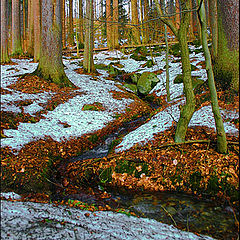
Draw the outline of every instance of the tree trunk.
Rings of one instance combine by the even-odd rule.
[[[111,0],[106,0],[106,23],[107,39],[107,45],[109,49],[112,49],[113,48],[112,35],[112,22],[111,24],[112,20],[111,7]]]
[[[141,44],[140,35],[139,21],[138,12],[138,1],[136,0],[131,0],[131,4],[132,18],[132,23],[134,26],[132,27],[133,39],[134,43],[138,45],[139,44]]]
[[[183,142],[185,141],[185,137],[189,123],[195,110],[195,97],[192,84],[191,72],[191,68],[189,55],[189,51],[187,41],[187,34],[189,27],[189,22],[190,14],[187,12],[183,12],[179,30],[178,34],[178,38],[180,46],[181,53],[182,69],[183,77],[184,91],[186,98],[186,103],[183,107],[180,112],[180,118],[177,124],[177,127],[175,137],[175,142]],[[184,1],[184,6],[183,10],[185,11],[189,9],[190,7],[190,2],[191,1],[188,0]]]
[[[10,59],[8,53],[8,29],[7,16],[8,0],[1,0],[1,64],[8,63],[10,62]]]
[[[233,90],[237,92],[239,91],[239,1],[235,0],[218,0],[218,52],[217,57],[214,63],[214,72],[216,80],[222,84],[224,88],[229,89],[229,86]]]
[[[27,3],[26,5],[26,0],[23,0],[22,6],[23,8],[23,40],[22,44],[23,52],[26,52],[27,48],[26,50],[26,38],[27,34],[26,32],[27,20],[27,16],[26,12],[27,13],[26,7]]]
[[[34,62],[38,62],[40,57],[40,26],[41,22],[40,15],[41,14],[40,11],[41,11],[40,6],[40,0],[36,0],[35,3],[33,10],[34,18]]]
[[[31,56],[34,56],[34,25],[33,8],[33,0],[28,0],[28,20],[27,37],[27,54]]]
[[[84,29],[83,25],[84,27],[83,18],[83,5],[82,0],[79,0],[79,42],[82,47],[84,43]]]
[[[148,24],[149,16],[148,18],[149,12],[149,4],[148,0],[144,0],[144,20],[143,31],[144,29],[143,35],[144,43],[148,43],[149,41],[149,22]]]
[[[202,4],[199,12],[199,16],[201,25],[202,39],[203,48],[205,57],[206,67],[208,77],[208,81],[211,98],[212,111],[213,111],[217,133],[217,148],[220,153],[227,153],[227,141],[222,118],[220,112],[218,102],[217,93],[215,85],[213,70],[212,65],[210,52],[208,47],[207,36],[207,22],[205,8],[203,4]],[[198,1],[200,5],[201,0],[198,0]]]
[[[65,10],[65,0],[62,0],[62,12],[61,16],[62,20],[62,42],[63,50],[66,46],[66,33],[65,18],[66,17]]]
[[[212,59],[215,60],[217,56],[218,48],[218,25],[217,8],[217,0],[209,0],[209,4],[210,22],[210,26],[212,37]]]
[[[95,71],[93,57],[93,13],[94,15],[93,8],[93,0],[89,0],[89,4],[87,4],[86,15],[86,26],[85,31],[86,35],[85,36],[84,53],[84,57],[83,66],[84,68],[88,73],[93,72]]]
[[[41,41],[41,46],[40,57],[38,67],[34,73],[39,76],[49,81],[53,82],[57,84],[61,87],[73,87],[74,85],[70,82],[65,73],[63,64],[62,59],[62,41],[61,37],[62,35],[61,18],[61,14],[62,0],[42,0],[42,13],[41,20],[42,24]]]
[[[119,16],[118,7],[118,0],[113,0],[113,23],[114,21],[113,28],[113,47],[114,49],[118,49],[119,47],[119,42],[118,25],[118,20]]]
[[[74,39],[73,24],[73,0],[69,0],[69,25],[68,32],[69,30],[68,35],[68,43],[70,46],[74,46]]]
[[[22,49],[21,40],[20,23],[20,0],[12,0],[12,54],[15,55],[20,55],[23,53]]]
[[[179,28],[180,24],[180,4],[179,0],[177,0],[175,1],[176,7],[175,8],[176,16],[175,20],[176,22],[175,23],[177,28]]]

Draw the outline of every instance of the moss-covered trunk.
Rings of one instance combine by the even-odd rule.
[[[239,1],[233,0],[218,0],[218,53],[214,63],[214,71],[216,79],[223,87],[223,88],[228,89],[229,87],[237,92],[239,91]]]
[[[7,5],[8,1],[6,0],[1,0],[1,64],[5,63],[9,63],[10,61],[10,59],[8,53],[8,32],[7,15]]]
[[[187,34],[189,26],[189,12],[185,11],[182,14],[182,16],[180,26],[178,33],[178,38],[181,52],[182,70],[183,75],[184,91],[186,99],[186,103],[181,110],[180,117],[180,118],[177,124],[177,127],[175,135],[175,142],[181,142],[185,141],[185,137],[189,123],[195,110],[195,96],[193,91],[191,75],[191,68],[189,55],[189,51],[187,41]],[[188,0],[184,2],[184,9],[182,10],[186,10],[189,9],[190,1]]]
[[[61,0],[42,0],[42,21],[41,44],[41,50],[38,68],[35,72],[35,74],[57,84],[61,87],[72,87],[73,85],[69,80],[64,72],[64,68],[62,60],[62,56],[61,23]]]
[[[202,41],[205,58],[206,63],[206,67],[208,78],[208,82],[210,91],[212,110],[214,115],[215,123],[217,131],[217,143],[218,151],[221,153],[227,153],[227,141],[222,118],[220,112],[218,103],[217,92],[216,90],[214,77],[212,65],[211,60],[211,55],[208,47],[207,36],[207,26],[205,9],[203,4],[202,3],[199,13],[199,15],[201,26]],[[198,1],[200,5],[201,0],[198,0]]]

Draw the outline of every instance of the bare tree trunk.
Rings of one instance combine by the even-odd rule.
[[[176,8],[175,6],[176,16],[175,20],[176,22],[175,23],[177,28],[179,28],[180,24],[180,5],[179,0],[175,0]]]
[[[73,46],[74,44],[74,39],[73,24],[73,0],[69,0],[69,20],[68,35],[68,42],[70,46]]]
[[[140,35],[139,21],[138,10],[138,1],[136,0],[131,0],[131,4],[132,18],[132,23],[134,26],[132,28],[133,35],[133,39],[136,45],[137,44],[141,44]]]
[[[62,59],[62,29],[61,25],[62,21],[61,18],[61,14],[62,0],[42,0],[42,14],[41,19],[42,23],[41,42],[41,47],[39,63],[37,69],[34,73],[35,74],[49,81],[53,82],[57,84],[61,87],[73,87],[74,85],[70,82],[65,73],[63,64]]]
[[[61,14],[62,22],[62,40],[63,50],[66,46],[66,28],[65,23],[66,25],[65,20],[66,15],[65,12],[65,0],[62,0],[62,16]]]
[[[1,64],[8,63],[10,62],[10,60],[8,52],[8,29],[7,16],[8,0],[1,0]]]
[[[207,22],[205,8],[203,4],[202,4],[200,8],[199,15],[201,25],[202,33],[202,40],[204,53],[205,57],[206,67],[208,77],[208,81],[211,99],[212,110],[214,115],[215,122],[217,133],[217,147],[219,152],[222,153],[227,153],[227,141],[222,118],[220,112],[218,102],[217,92],[216,90],[213,71],[210,52],[208,47],[207,36]],[[198,0],[199,5],[201,2],[201,0]]]
[[[12,54],[15,55],[20,55],[23,53],[22,49],[21,40],[20,23],[20,0],[12,0]]]
[[[147,22],[149,19],[148,14],[149,16],[149,4],[148,0],[144,0],[144,24],[143,28],[144,32],[143,34],[145,43],[148,43],[149,41],[149,23]]]
[[[27,52],[30,56],[34,56],[34,26],[33,9],[33,0],[28,0],[28,20],[27,37]]]
[[[36,0],[35,3],[33,10],[34,18],[34,62],[38,62],[40,57],[40,29],[41,21],[40,16],[41,12],[40,5],[40,0]]]
[[[107,30],[106,28],[107,34],[107,45],[109,49],[112,49],[113,48],[112,33],[112,22],[111,24],[112,20],[111,7],[111,0],[106,0],[106,26]]]
[[[26,52],[27,48],[26,50],[26,35],[27,37],[26,28],[27,23],[26,25],[27,20],[26,7],[26,0],[23,0],[22,7],[23,5],[23,39],[22,44],[23,52]]]
[[[216,59],[218,50],[218,25],[217,8],[217,0],[209,0],[209,7],[210,19],[210,23],[212,38],[212,58],[213,60]]]
[[[84,29],[83,25],[84,27],[83,18],[83,5],[82,0],[79,0],[79,41],[80,45],[83,45],[84,43]]]
[[[118,0],[113,0],[113,23],[114,21],[113,28],[113,48],[116,49],[119,47],[119,41],[118,26],[118,19],[119,15],[118,10]]]
[[[93,19],[94,15],[93,6],[93,0],[89,0],[89,4],[87,4],[86,15],[86,26],[85,31],[86,35],[85,36],[84,53],[84,57],[83,66],[84,68],[88,73],[93,72],[95,71],[93,57]]]

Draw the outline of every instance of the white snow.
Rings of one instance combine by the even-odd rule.
[[[68,77],[81,90],[75,90],[83,93],[58,106],[52,111],[47,112],[44,116],[45,118],[36,123],[20,123],[17,130],[12,129],[4,130],[4,134],[7,138],[1,140],[2,147],[8,146],[18,150],[28,143],[48,136],[57,141],[63,141],[74,137],[78,137],[102,128],[108,123],[112,121],[117,113],[123,112],[126,108],[133,100],[124,98],[121,100],[114,99],[109,91],[122,91],[116,85],[114,81],[104,79],[108,76],[106,70],[98,70],[102,75],[97,77],[97,80],[88,75],[82,74],[77,74],[74,70],[79,68],[79,63],[82,59],[71,60],[65,57],[64,58],[65,71]],[[174,104],[175,100],[181,98],[181,104],[184,104],[183,89],[183,84],[174,84],[173,81],[177,75],[182,73],[180,62],[172,62],[179,59],[173,56],[169,56],[170,74],[170,90],[172,102],[172,106],[157,114],[148,122],[124,137],[122,142],[117,146],[116,151],[122,151],[130,148],[138,143],[145,143],[154,138],[154,134],[162,132],[172,126],[172,120],[178,121],[180,114],[178,104]],[[12,94],[3,94],[1,97],[2,111],[8,111],[20,113],[21,109],[14,102],[21,100],[31,99],[34,103],[23,107],[24,112],[33,115],[42,110],[42,107],[38,104],[47,102],[55,93],[47,92],[32,94],[23,93],[8,88],[9,85],[17,81],[16,75],[33,72],[37,68],[37,63],[32,63],[32,59],[28,60],[24,60],[12,59],[18,65],[5,65],[1,66],[1,87],[9,90]],[[153,58],[156,64],[150,68],[140,66],[146,62],[144,61],[139,62],[130,58],[130,55],[126,55],[119,51],[107,51],[94,54],[95,64],[103,63],[107,65],[111,62],[119,62],[125,67],[121,69],[130,72],[137,71],[141,73],[145,71],[154,71],[165,68],[165,55]],[[213,116],[211,106],[206,106],[195,112],[189,126],[205,126],[216,129]],[[166,95],[166,90],[165,83],[166,73],[164,70],[161,74],[157,75],[160,81],[150,93],[154,93],[158,96]],[[86,104],[92,104],[97,101],[102,104],[106,110],[104,111],[82,111],[82,107]],[[238,134],[238,130],[234,125],[229,122],[225,121],[224,125],[226,133]],[[192,72],[192,76],[200,76],[201,79],[207,80],[206,70],[199,65],[198,70]],[[205,61],[202,53],[191,53],[190,58],[196,60],[191,63],[196,66],[201,61]],[[239,114],[236,112],[221,110],[224,119],[231,119],[238,118]],[[70,125],[66,128],[60,122]],[[117,60],[111,60],[107,58],[114,58]]]

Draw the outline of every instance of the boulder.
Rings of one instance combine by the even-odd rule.
[[[159,80],[155,74],[151,72],[144,72],[140,77],[137,83],[138,92],[141,94],[146,95],[148,95],[150,91],[154,88],[159,81]]]
[[[138,84],[137,83],[141,75],[140,73],[133,73],[132,75],[131,73],[131,77],[132,83]]]
[[[124,83],[124,87],[125,87],[131,90],[136,94],[137,94],[137,90],[138,90],[136,85],[134,84],[130,84],[126,83],[125,85]]]

